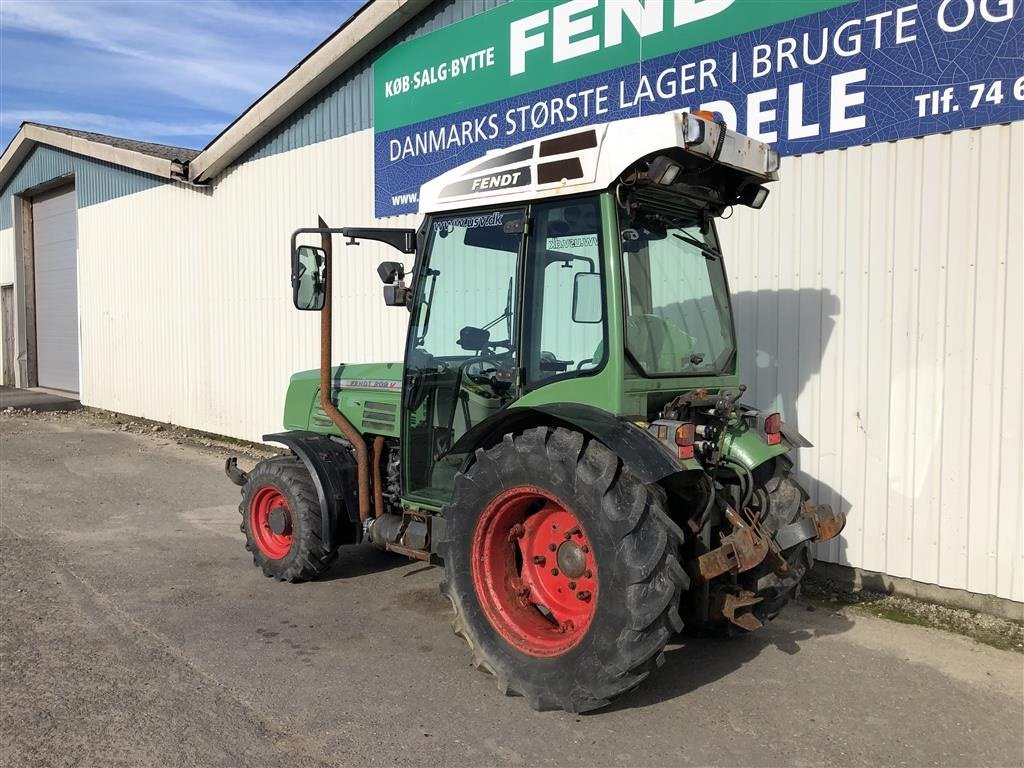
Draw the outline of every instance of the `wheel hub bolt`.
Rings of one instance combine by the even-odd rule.
[[[584,572],[584,576],[589,579],[590,578],[592,578],[592,571],[588,569]]]
[[[546,561],[546,557],[542,555],[535,555],[532,559],[533,563],[541,566],[545,565]]]
[[[577,599],[584,601],[589,600],[591,596],[591,592],[587,590],[582,590],[576,593]]]
[[[558,568],[553,568],[551,569],[551,573],[553,576],[557,576],[559,573],[559,572]]]
[[[557,550],[557,546],[553,543],[548,544],[548,550],[553,552]]]
[[[589,553],[589,546],[585,544],[584,543],[581,547],[581,551],[584,553]]]
[[[571,590],[575,590],[576,586],[576,585],[575,581],[570,581],[568,585],[569,589]]]

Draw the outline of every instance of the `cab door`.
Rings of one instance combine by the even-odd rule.
[[[416,271],[416,284],[406,352],[403,398],[403,486],[407,500],[438,508],[450,499],[454,477],[464,456],[451,454],[451,448],[467,430],[513,402],[519,395],[517,332],[519,325],[519,292],[525,208],[515,207],[439,215],[428,220],[425,247]]]

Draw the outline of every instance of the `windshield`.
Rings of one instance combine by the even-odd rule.
[[[713,228],[704,235],[698,226],[670,226],[654,217],[621,231],[626,297],[626,349],[645,375],[686,375],[723,373],[732,369],[735,346],[730,307],[724,270]]]

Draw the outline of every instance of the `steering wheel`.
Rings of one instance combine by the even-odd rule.
[[[471,358],[461,363],[464,375],[475,381],[482,378],[489,382],[487,374],[496,372],[501,366],[497,357],[492,355],[485,355]]]

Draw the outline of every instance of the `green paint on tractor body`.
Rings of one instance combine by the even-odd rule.
[[[678,395],[702,389],[710,395],[738,390],[738,357],[723,263],[699,248],[718,249],[713,223],[703,234],[696,228],[679,230],[679,238],[658,234],[640,251],[620,247],[623,222],[612,194],[602,194],[552,204],[500,209],[491,214],[494,221],[527,216],[536,233],[526,235],[525,261],[518,240],[458,227],[463,221],[448,215],[428,219],[428,231],[452,233],[430,239],[423,258],[432,271],[416,286],[405,363],[344,364],[332,370],[332,398],[343,415],[365,435],[403,438],[403,500],[411,507],[439,510],[449,501],[455,475],[475,445],[456,452],[451,449],[471,428],[519,409],[536,409],[555,404],[582,403],[633,423],[648,424]],[[315,370],[293,375],[285,404],[285,428],[338,436],[339,432],[319,404],[319,373]],[[752,469],[792,449],[787,441],[772,446],[741,417],[721,423],[716,450]],[[561,237],[549,233],[576,209],[600,225],[599,236]],[[593,317],[582,317],[578,274],[600,282],[600,292],[592,295]],[[697,459],[678,459],[680,474],[702,469]],[[504,290],[524,272],[527,280],[518,290]],[[463,339],[468,328],[478,339]],[[496,274],[478,275],[473,270],[487,270]],[[687,243],[697,237],[704,246]]]
[[[401,363],[342,364],[332,371],[332,398],[338,410],[364,434],[398,438],[400,431],[401,388],[403,367]],[[323,434],[340,436],[340,432],[320,406],[320,370],[298,372],[291,377],[285,401],[284,426],[290,430],[306,430]]]

